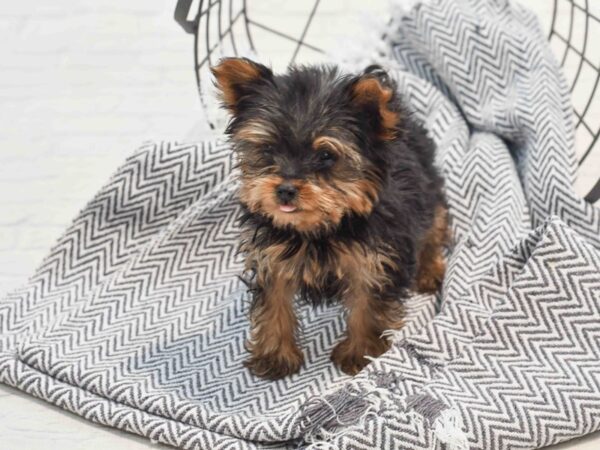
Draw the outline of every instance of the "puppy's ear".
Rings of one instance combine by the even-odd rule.
[[[246,58],[226,58],[221,60],[219,64],[211,68],[211,72],[215,78],[215,84],[220,91],[222,104],[234,114],[237,110],[238,101],[251,90],[252,86],[264,81],[272,79],[273,75],[272,71],[265,66],[254,62]]]
[[[351,101],[355,107],[357,107],[364,117],[367,122],[378,137],[383,140],[391,140],[395,138],[398,124],[400,120],[400,114],[395,105],[395,96],[396,98],[395,85],[384,70],[377,66],[369,66],[363,75],[357,78],[351,86]]]

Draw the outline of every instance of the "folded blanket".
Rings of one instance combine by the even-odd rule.
[[[235,172],[229,147],[220,141],[196,144],[148,143],[131,156],[74,221],[26,285],[0,302],[0,381],[89,419],[183,448],[403,448],[490,449],[542,447],[600,429],[600,212],[574,196],[572,186],[575,171],[574,136],[568,89],[533,15],[505,0],[431,0],[395,16],[386,34],[384,62],[392,68],[403,96],[424,123],[438,147],[438,164],[445,177],[454,241],[440,304],[434,297],[418,296],[409,299],[409,325],[389,336],[394,346],[354,378],[344,376],[329,362],[329,352],[344,330],[339,307],[299,308],[306,362],[299,374],[274,382],[254,378],[241,364],[246,355],[242,345],[248,333],[246,287],[238,278],[242,265],[239,253]]]

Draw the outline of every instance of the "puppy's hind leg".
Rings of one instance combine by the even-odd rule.
[[[443,249],[449,238],[448,232],[447,209],[441,205],[436,207],[433,223],[430,228],[421,240],[418,254],[417,267],[417,272],[414,284],[414,288],[419,292],[426,293],[436,293],[441,286],[445,275],[446,266],[443,254]]]

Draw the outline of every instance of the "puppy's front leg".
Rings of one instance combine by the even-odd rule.
[[[389,329],[399,329],[402,325],[403,309],[401,304],[396,300],[383,300],[363,286],[357,286],[346,293],[345,304],[348,309],[347,326],[346,336],[334,349],[331,356],[332,361],[346,373],[352,375],[357,373],[370,362],[365,356],[377,357],[388,350],[389,344],[386,339],[381,337],[382,333]]]
[[[246,346],[251,355],[245,364],[254,374],[262,378],[271,379],[278,379],[297,372],[303,363],[303,355],[296,342],[297,319],[295,314],[293,300],[297,285],[289,276],[285,276],[279,273],[270,275],[258,283],[257,296],[254,301],[250,315],[251,323],[251,336]]]

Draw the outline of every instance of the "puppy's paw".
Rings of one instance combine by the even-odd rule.
[[[281,351],[277,353],[258,355],[253,354],[244,364],[254,375],[264,379],[275,380],[280,379],[293,374],[299,371],[304,361],[303,355],[300,349],[294,348],[287,351]]]
[[[337,366],[345,373],[349,375],[355,375],[363,369],[371,361],[365,356],[375,357],[379,356],[389,349],[389,344],[384,340],[377,338],[373,338],[367,341],[357,343],[346,338],[335,346],[332,352],[331,357],[332,362]]]

